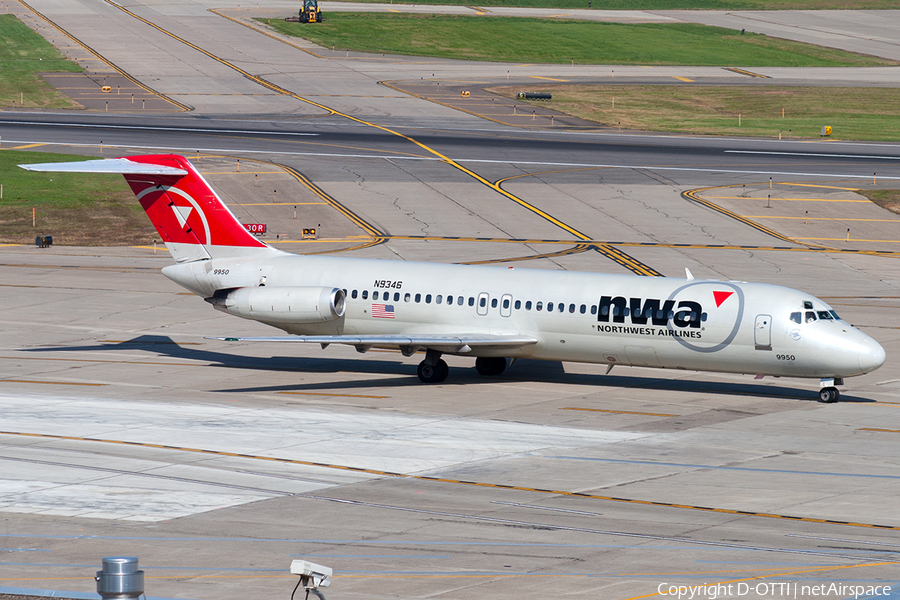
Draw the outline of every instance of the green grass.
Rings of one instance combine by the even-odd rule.
[[[305,38],[324,47],[368,52],[524,63],[555,63],[604,64],[744,66],[874,66],[899,64],[893,61],[754,34],[742,34],[733,30],[694,24],[624,24],[566,20],[548,20],[527,18],[359,13],[330,13],[324,23],[310,25],[270,19],[264,21],[283,33]]]
[[[592,8],[596,10],[662,10],[685,9],[720,10],[776,10],[799,9],[813,10],[822,9],[843,9],[852,10],[875,9],[897,9],[896,0],[592,0]],[[588,9],[588,0],[488,0],[474,5],[480,7],[540,7],[564,9]],[[471,0],[408,0],[404,2],[392,0],[396,4],[445,5],[472,6]],[[385,0],[347,0],[374,3]]]
[[[867,190],[863,189],[856,192],[864,196],[874,203],[894,213],[900,213],[900,189],[872,190]]]
[[[53,235],[54,244],[79,245],[122,245],[145,244],[158,236],[123,178],[119,175],[29,172],[19,168],[18,164],[85,160],[93,157],[8,150],[0,150],[0,181],[3,185],[3,197],[0,201],[0,243],[33,243],[36,235]],[[37,226],[32,228],[32,208],[35,209]]]
[[[876,88],[847,88],[760,86],[696,86],[688,84],[667,86],[529,86],[529,91],[550,91],[554,99],[539,105],[603,124],[631,129],[702,134],[764,136],[776,138],[780,129],[784,138],[818,138],[823,125],[831,125],[835,139],[900,141],[900,94],[896,89]],[[511,98],[522,88],[509,86],[490,90]]]
[[[2,14],[0,18],[0,107],[21,107],[24,99],[24,106],[34,108],[71,108],[80,106],[61,94],[40,78],[37,74],[44,72],[81,72],[83,69],[73,62],[66,60],[54,47],[11,14]]]

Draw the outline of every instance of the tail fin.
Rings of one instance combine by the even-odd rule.
[[[118,173],[123,175],[171,253],[177,262],[187,262],[220,257],[246,256],[278,251],[259,240],[247,231],[187,159],[177,155],[142,155],[123,158],[78,162],[19,165],[25,169],[35,171],[100,173]]]

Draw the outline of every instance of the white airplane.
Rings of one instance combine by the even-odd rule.
[[[249,233],[186,158],[175,155],[151,155],[79,162],[20,165],[27,170],[123,174],[177,263],[163,269],[163,274],[226,313],[261,322],[292,334],[288,336],[213,339],[277,342],[283,341],[353,345],[360,353],[376,347],[398,349],[406,356],[425,350],[417,375],[423,383],[445,381],[449,370],[441,354],[472,356],[481,375],[500,375],[510,359],[522,358],[607,364],[607,371],[618,365],[820,379],[820,401],[836,402],[844,378],[871,372],[885,362],[885,351],[876,341],[843,320],[823,300],[790,288],[746,282],[694,279],[686,269],[687,279],[298,255],[272,248]]]

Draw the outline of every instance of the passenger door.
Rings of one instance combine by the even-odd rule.
[[[761,314],[763,315],[757,315],[755,324],[754,335],[755,348],[758,350],[771,350],[771,323],[772,319],[770,315]]]

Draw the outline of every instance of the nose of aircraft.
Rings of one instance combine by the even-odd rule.
[[[858,356],[860,369],[864,373],[875,370],[883,365],[886,358],[886,354],[882,346],[873,339],[867,336],[863,341]]]

